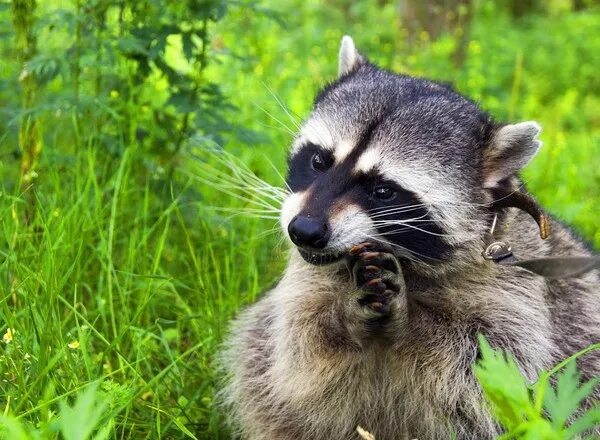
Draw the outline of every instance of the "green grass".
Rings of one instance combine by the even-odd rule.
[[[101,392],[110,403],[109,411],[104,411],[103,419],[114,418],[113,435],[120,438],[175,438],[185,425],[192,431],[216,438],[220,419],[213,403],[214,381],[212,358],[232,315],[243,304],[253,301],[264,284],[273,281],[281,267],[271,264],[273,243],[260,238],[266,226],[259,220],[222,218],[200,205],[204,198],[186,186],[159,187],[149,178],[141,182],[132,170],[141,157],[136,149],[126,149],[123,157],[104,164],[93,150],[81,151],[71,169],[49,172],[44,180],[52,186],[37,191],[35,222],[25,228],[13,215],[23,209],[20,198],[2,195],[3,242],[9,245],[2,253],[3,296],[0,310],[6,327],[12,329],[12,342],[6,343],[0,361],[5,411],[36,423],[56,419],[57,403],[102,378]],[[78,348],[68,347],[77,340]]]
[[[199,149],[200,160],[184,153],[161,163],[139,144],[121,139],[107,145],[100,136],[84,136],[118,122],[89,112],[83,122],[70,113],[44,115],[45,145],[34,192],[23,193],[14,182],[19,166],[11,154],[15,136],[14,125],[5,126],[0,168],[4,189],[0,195],[0,335],[12,331],[12,341],[0,343],[0,424],[4,438],[95,438],[142,439],[229,438],[221,413],[215,403],[217,350],[235,313],[276,281],[284,266],[285,246],[281,245],[276,222],[247,215],[236,216],[213,207],[241,209],[253,204],[218,192],[195,177],[206,175],[203,159],[217,167],[221,165]],[[254,133],[250,141],[240,131],[224,136],[224,149],[241,159],[256,175],[274,185],[281,185],[287,149],[297,122],[308,112],[314,91],[335,76],[337,49],[342,33],[352,33],[360,49],[385,67],[454,82],[459,90],[482,102],[497,118],[511,120],[536,119],[543,123],[545,148],[524,174],[529,186],[551,211],[571,223],[589,240],[600,246],[600,229],[597,217],[600,194],[600,87],[596,71],[600,61],[600,42],[596,31],[600,18],[599,9],[531,16],[515,22],[490,2],[481,2],[473,27],[465,64],[457,69],[449,59],[456,40],[448,36],[432,43],[425,37],[411,48],[398,24],[395,6],[361,2],[345,7],[327,2],[288,0],[277,9],[286,24],[244,7],[232,9],[213,31],[213,50],[220,63],[212,63],[205,74],[219,83],[237,108],[227,116]],[[22,220],[33,198],[35,214],[30,224]],[[114,106],[133,106],[132,102],[114,98]],[[58,82],[50,84],[57,90],[65,85]],[[5,71],[17,76],[15,66]]]

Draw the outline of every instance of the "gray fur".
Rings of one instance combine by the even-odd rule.
[[[293,148],[296,152],[306,137],[323,138],[323,148],[335,149],[358,140],[368,124],[376,121],[367,151],[379,151],[380,167],[403,172],[408,186],[430,204],[431,215],[444,231],[443,239],[452,251],[444,260],[427,263],[398,254],[407,290],[396,299],[390,337],[378,338],[363,329],[368,316],[356,303],[361,293],[352,282],[344,263],[316,267],[304,261],[295,248],[290,251],[289,263],[279,284],[237,317],[222,361],[227,373],[227,385],[223,392],[232,424],[242,438],[256,440],[358,439],[355,429],[358,424],[374,434],[377,440],[404,439],[446,439],[455,433],[459,439],[488,439],[500,434],[486,407],[471,369],[478,353],[476,335],[483,332],[492,345],[512,352],[525,376],[534,381],[540,370],[549,368],[573,352],[600,340],[600,307],[597,270],[577,279],[548,280],[516,267],[500,266],[480,258],[491,217],[487,205],[493,197],[491,189],[501,183],[518,187],[519,181],[512,175],[537,152],[537,127],[531,124],[504,126],[492,122],[475,104],[443,86],[432,82],[391,74],[364,63],[349,71],[345,60],[342,79],[324,90]],[[552,220],[552,234],[547,241],[540,240],[536,223],[524,212],[511,207],[501,218],[500,234],[522,259],[559,255],[591,255],[584,245],[558,222]],[[598,356],[588,355],[580,364],[586,378],[599,373]],[[291,219],[290,204],[309,204],[314,197],[294,196],[284,208],[281,219]],[[333,227],[342,230],[348,219],[341,214]],[[327,127],[326,133],[311,129],[311,121],[319,121],[312,126]],[[346,205],[338,200],[337,211]]]

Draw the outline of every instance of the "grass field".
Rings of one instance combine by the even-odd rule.
[[[502,121],[537,120],[543,125],[544,148],[524,174],[527,184],[548,210],[573,226],[589,241],[600,247],[600,75],[600,10],[596,5],[574,11],[569,2],[550,1],[551,6],[516,19],[491,1],[479,1],[464,48],[464,62],[457,64],[451,59],[461,38],[447,34],[433,41],[423,32],[410,44],[400,24],[395,3],[287,0],[276,5],[235,3],[210,28],[209,64],[203,64],[200,80],[218,84],[228,105],[215,105],[224,121],[213,122],[212,112],[197,118],[194,132],[188,130],[188,120],[177,105],[166,117],[154,110],[174,104],[164,96],[169,85],[157,69],[137,84],[131,59],[105,58],[114,64],[94,68],[93,57],[81,57],[81,68],[52,76],[37,89],[35,103],[24,109],[22,67],[11,51],[11,32],[0,42],[0,126],[0,331],[4,338],[0,352],[0,424],[4,438],[229,439],[222,414],[215,402],[217,351],[231,319],[241,307],[254,301],[283,271],[285,249],[275,220],[252,216],[252,193],[232,192],[246,200],[219,192],[205,181],[212,167],[231,177],[231,171],[205,151],[217,144],[270,184],[281,187],[287,148],[302,117],[308,113],[314,93],[336,75],[338,42],[343,34],[352,34],[360,50],[386,68],[451,82]],[[43,148],[29,181],[20,185],[19,132],[30,116],[37,122]],[[61,28],[46,36],[38,27],[38,52],[61,57],[61,45],[74,35]],[[186,42],[172,37],[164,54],[173,69],[191,72],[198,67],[182,56]],[[39,20],[63,3],[54,0],[37,6]],[[0,2],[0,19],[7,30],[11,26],[9,2]],[[169,116],[176,121],[174,131],[155,132]],[[73,105],[62,105],[73,89],[82,97]],[[187,135],[172,148],[163,147],[179,132]],[[102,88],[93,92],[95,71],[103,74]],[[77,12],[82,3],[74,1],[60,7]],[[74,89],[73,77],[82,83]],[[121,82],[108,80],[118,74]]]

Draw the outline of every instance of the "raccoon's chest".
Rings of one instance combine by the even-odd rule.
[[[427,355],[399,348],[386,350],[367,348],[359,352],[325,358],[304,359],[302,363],[296,361],[295,368],[285,368],[286,373],[278,381],[277,393],[282,400],[291,433],[287,438],[310,439],[347,439],[358,438],[355,427],[360,426],[370,432],[379,440],[397,440],[417,438],[439,439],[448,437],[450,433],[480,432],[480,437],[460,436],[466,438],[487,438],[484,432],[494,429],[489,417],[480,404],[480,395],[463,363],[455,358],[450,360],[446,348],[440,345],[437,355],[430,351]]]
[[[291,420],[297,420],[304,434],[301,438],[327,438],[336,439],[356,438],[356,427],[360,426],[374,434],[378,440],[393,439],[402,439],[408,436],[403,422],[406,417],[405,401],[407,393],[394,370],[398,367],[386,354],[378,350],[368,350],[365,352],[334,356],[328,359],[322,358],[296,365],[293,370],[287,369],[286,378],[282,380],[279,392],[285,403]]]

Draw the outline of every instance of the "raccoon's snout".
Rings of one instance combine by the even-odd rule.
[[[321,249],[325,248],[329,240],[330,234],[329,228],[326,221],[324,219],[312,218],[305,216],[298,215],[292,219],[288,226],[289,236],[294,244],[301,247],[308,247],[316,249]]]

